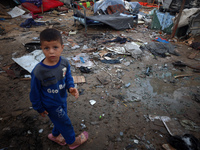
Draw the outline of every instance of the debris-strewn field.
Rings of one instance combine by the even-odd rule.
[[[65,47],[62,55],[70,60],[72,73],[76,80],[78,89],[81,96],[77,99],[70,95],[67,100],[68,104],[68,113],[77,135],[86,130],[89,134],[89,140],[76,150],[109,150],[136,149],[140,150],[145,149],[162,149],[162,144],[168,144],[168,140],[170,135],[183,135],[187,133],[192,135],[200,140],[200,94],[200,78],[199,74],[200,64],[200,56],[199,51],[192,48],[183,40],[175,39],[171,39],[170,43],[174,48],[172,53],[168,52],[162,57],[150,52],[147,48],[140,49],[140,54],[129,52],[118,54],[115,50],[128,46],[124,44],[133,42],[141,46],[145,43],[156,42],[155,37],[161,37],[169,40],[169,35],[153,30],[148,29],[146,25],[139,25],[135,28],[122,31],[117,31],[108,26],[93,26],[89,27],[86,36],[85,29],[81,25],[73,26],[72,9],[64,15],[56,15],[52,13],[44,13],[41,20],[49,22],[45,24],[46,25],[28,28],[23,28],[19,26],[25,19],[19,17],[2,21],[0,23],[5,29],[5,34],[0,36],[0,122],[0,149],[17,150],[53,150],[58,149],[63,150],[69,148],[66,146],[60,146],[47,138],[48,133],[52,131],[52,124],[48,118],[41,117],[37,112],[33,110],[29,99],[30,85],[30,78],[25,78],[25,75],[29,75],[29,72],[15,62],[12,58],[18,58],[30,53],[34,50],[34,46],[24,47],[25,44],[30,43],[36,40],[42,30],[49,27],[55,28],[61,31]],[[199,37],[194,37],[193,42],[199,42]],[[80,69],[84,64],[87,68]],[[89,61],[90,69],[86,66]],[[89,102],[94,99],[95,104]],[[178,57],[173,52],[179,53]],[[84,58],[85,64],[80,58]]]

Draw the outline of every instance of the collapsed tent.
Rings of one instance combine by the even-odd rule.
[[[108,25],[117,30],[121,30],[133,28],[136,24],[137,26],[138,17],[137,13],[138,13],[140,8],[141,8],[140,4],[137,2],[133,3],[135,2],[130,3],[128,2],[125,3],[124,0],[100,0],[94,4],[94,16],[87,16],[86,13],[85,8],[75,2],[73,4],[74,10],[73,8],[74,14],[74,24],[76,24],[76,21],[80,22],[81,24],[85,26],[85,30],[87,31],[87,26],[96,25],[100,25],[104,24]],[[80,7],[84,10],[84,13],[81,12]]]
[[[124,7],[124,9],[126,9],[129,14],[132,13],[132,14],[136,14],[140,11],[139,10],[142,6],[137,2],[129,2],[122,0],[101,0],[97,2],[94,5],[94,13],[97,13],[108,14],[107,9],[112,6],[115,6],[120,5]]]
[[[121,30],[129,28],[132,28],[134,25],[134,20],[138,19],[137,18],[137,16],[133,16],[120,13],[121,12],[116,12],[116,13],[109,15],[104,15],[90,16],[86,16],[86,19],[89,20],[98,21],[102,23],[106,24],[112,27],[117,30]],[[84,17],[84,15],[80,12],[78,11],[76,15],[77,15],[77,17],[85,18]]]

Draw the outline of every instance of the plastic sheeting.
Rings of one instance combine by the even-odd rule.
[[[122,13],[117,12],[116,13],[109,15],[103,15],[93,16],[87,17],[85,18],[101,22],[110,26],[117,30],[123,30],[129,28],[133,28],[134,24],[134,20],[137,18],[135,16],[127,15],[126,16],[121,14]]]
[[[111,5],[122,4],[124,7],[124,1],[122,0],[101,0],[97,2],[94,4],[94,13],[95,13],[99,10],[103,10],[101,11],[105,12],[106,8]]]
[[[181,15],[180,22],[179,20],[178,28],[182,27],[189,24],[190,17],[195,14],[195,13],[200,12],[200,8],[192,8],[190,9],[184,9]],[[177,14],[176,19],[178,16]],[[173,20],[174,22],[174,19]]]
[[[36,50],[32,52],[19,58],[12,58],[15,62],[30,73],[31,73],[31,72],[38,63],[42,61],[45,57],[42,51],[43,50]]]
[[[173,24],[172,18],[173,20],[174,16],[170,15],[168,12],[164,13],[156,11],[156,15],[157,15],[159,21],[163,31],[166,27],[167,28],[172,24]]]
[[[130,6],[129,5],[128,10],[127,7],[125,7],[126,9],[133,13],[136,14],[140,13],[139,12],[139,9],[143,7],[138,3],[140,2],[128,2],[128,3]]]

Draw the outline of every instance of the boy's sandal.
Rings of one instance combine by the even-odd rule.
[[[54,137],[51,132],[48,136],[49,139],[53,141],[62,146],[66,145],[65,139],[63,138],[61,134],[57,137]]]
[[[78,138],[79,136],[81,140],[81,144],[73,146],[69,146],[69,149],[73,149],[72,150],[78,147],[82,144],[88,140],[88,132],[85,131],[78,136]]]

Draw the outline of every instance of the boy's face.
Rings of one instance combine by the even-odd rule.
[[[41,43],[41,47],[43,51],[43,52],[46,57],[43,63],[47,65],[51,65],[49,66],[56,65],[59,61],[60,57],[64,47],[64,45],[61,45],[60,41],[49,41],[51,42],[46,41],[42,41]]]

